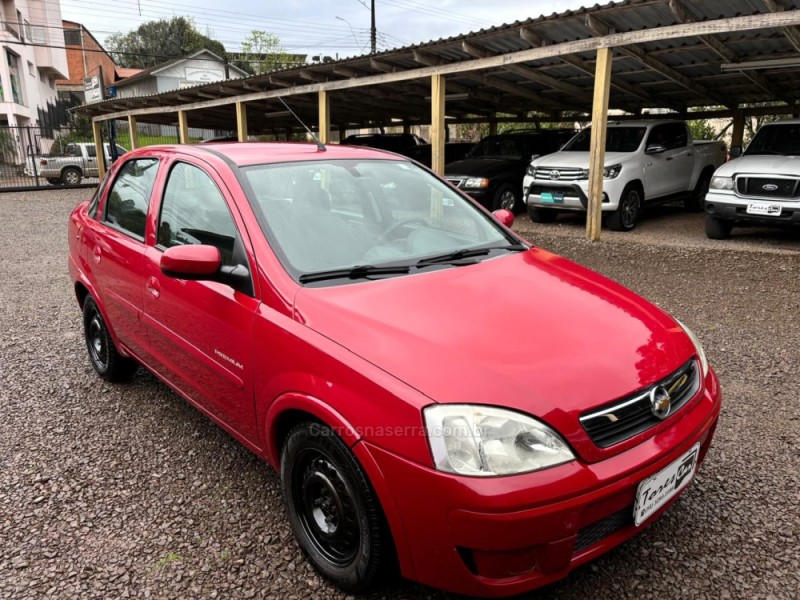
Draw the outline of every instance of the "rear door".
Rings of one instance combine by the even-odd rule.
[[[168,277],[161,272],[159,264],[163,252],[171,247],[192,244],[207,244],[219,248],[224,266],[243,265],[253,274],[245,247],[246,239],[241,220],[230,193],[217,173],[205,162],[188,159],[174,159],[169,166],[158,215],[155,244],[147,247],[145,257],[144,317],[157,367],[162,375],[203,409],[253,443],[258,444],[255,421],[253,383],[253,323],[259,302],[255,296],[252,283],[239,289],[218,282],[181,280]]]

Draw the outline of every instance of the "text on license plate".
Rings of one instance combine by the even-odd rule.
[[[748,204],[746,210],[747,214],[774,216],[780,216],[782,211],[782,206],[778,204],[763,202],[754,202]]]
[[[544,203],[564,203],[564,196],[563,192],[541,192],[541,201]]]
[[[697,444],[675,461],[654,475],[640,483],[638,487],[634,509],[634,518],[636,527],[641,524],[690,483],[696,468],[700,445]]]

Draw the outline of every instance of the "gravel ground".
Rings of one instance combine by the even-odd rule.
[[[277,476],[241,446],[152,377],[142,373],[130,384],[113,387],[92,373],[81,338],[80,318],[66,271],[66,218],[72,207],[89,193],[84,189],[0,195],[0,472],[0,598],[343,598],[311,571],[294,544],[283,510]],[[800,580],[800,431],[796,366],[800,361],[800,237],[749,231],[728,242],[707,244],[699,217],[659,212],[630,235],[605,234],[603,243],[585,243],[581,224],[571,218],[552,226],[535,226],[522,216],[516,227],[533,241],[620,281],[672,312],[698,332],[722,380],[726,402],[715,443],[697,479],[664,518],[620,548],[532,597],[546,599],[799,598]],[[373,598],[442,598],[448,595],[403,581],[392,581]]]

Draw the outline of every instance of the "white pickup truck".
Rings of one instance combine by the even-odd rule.
[[[709,141],[693,141],[684,121],[658,120],[640,120],[608,123],[602,205],[608,227],[624,232],[633,229],[646,205],[662,204],[682,199],[689,210],[700,210],[714,170],[726,160],[726,150],[723,142]],[[523,196],[529,215],[534,222],[553,222],[560,211],[586,211],[588,199],[591,128],[585,128],[574,137],[558,152],[536,158],[530,164],[523,182]]]
[[[35,175],[46,179],[51,185],[79,185],[83,179],[89,177],[98,177],[98,169],[95,143],[70,143],[65,145],[62,153],[39,156],[27,159],[24,173],[31,177]],[[104,148],[106,164],[111,165],[110,144],[105,142]],[[117,155],[120,156],[127,151],[117,144]]]
[[[731,147],[731,155],[734,159],[719,168],[714,174],[706,201],[706,236],[711,239],[725,239],[729,237],[734,224],[754,223],[759,225],[778,226],[800,222],[800,120],[794,119],[767,124],[761,127],[745,151],[739,146]]]

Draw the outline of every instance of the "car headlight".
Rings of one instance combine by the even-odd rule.
[[[531,417],[511,410],[479,405],[449,405],[442,404],[425,407],[423,413],[435,467],[441,471],[471,476],[491,476],[516,474],[539,470],[574,460],[572,451],[557,433],[547,426]]]
[[[489,184],[489,180],[485,178],[468,178],[463,186],[466,188],[486,188]]]
[[[620,164],[609,166],[604,168],[604,178],[608,179],[612,179],[617,177],[621,171],[622,166]]]
[[[677,321],[691,340],[695,347],[699,361],[700,361],[703,377],[704,379],[708,373],[709,367],[706,355],[700,342],[696,335],[685,325],[679,321]]]
[[[732,177],[715,176],[711,178],[710,187],[714,189],[731,190],[734,188],[734,181]]]
[[[535,172],[535,167],[531,164],[529,164],[526,169],[526,175],[533,176]]]

